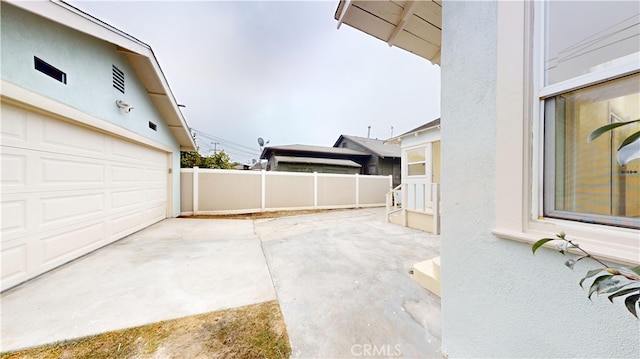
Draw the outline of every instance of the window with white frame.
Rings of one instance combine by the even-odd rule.
[[[539,97],[544,124],[542,213],[544,217],[633,228],[640,228],[640,131],[640,122],[632,122],[640,118],[640,2],[552,2],[545,2],[539,26],[543,59],[540,63]],[[631,122],[604,133],[589,142],[589,134],[607,124]],[[627,138],[631,139],[630,144],[620,148],[621,143]]]
[[[421,147],[407,150],[406,154],[407,164],[407,176],[426,176],[426,147]]]

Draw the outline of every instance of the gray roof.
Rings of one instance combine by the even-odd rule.
[[[260,158],[267,158],[268,154],[272,152],[291,152],[306,153],[327,154],[345,156],[368,156],[370,154],[346,148],[341,148],[321,146],[317,146],[294,144],[296,145],[269,146],[264,148]]]
[[[353,142],[367,149],[377,156],[385,158],[388,157],[401,157],[401,149],[399,144],[391,143],[387,143],[383,140],[362,137],[342,134],[333,146],[337,146],[342,138]]]
[[[291,163],[321,164],[327,165],[331,165],[347,167],[354,167],[359,168],[363,166],[350,160],[337,159],[319,158],[302,157],[288,156],[274,156],[276,161],[276,162]]]

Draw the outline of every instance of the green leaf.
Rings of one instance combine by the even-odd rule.
[[[640,122],[640,119],[635,119],[637,120],[634,120],[623,122],[612,123],[598,128],[591,132],[588,137],[587,142],[590,142],[594,140],[603,134],[616,128],[619,127],[636,122]]]
[[[619,275],[606,280],[599,282],[597,288],[597,294],[612,293],[618,291],[627,286],[636,282],[630,280],[623,276]]]
[[[627,297],[625,300],[625,304],[628,310],[637,318],[638,318],[637,312],[636,311],[636,307],[638,303],[640,300],[640,294],[635,294],[637,295],[632,295]]]
[[[638,281],[640,281],[640,274],[636,271],[640,270],[640,268],[637,267],[633,268],[624,267],[621,267],[617,268],[619,273],[627,278],[631,280]]]
[[[613,277],[613,275],[602,275],[604,276],[597,277],[594,281],[591,286],[588,294],[588,298],[591,299],[592,294],[596,292],[597,292],[599,283],[603,281],[607,280]]]
[[[533,244],[532,249],[533,254],[542,246],[546,243],[550,241],[557,240],[553,238],[544,238],[539,240]]]
[[[618,150],[630,144],[639,138],[640,138],[640,131],[637,131],[629,136],[619,145]]]
[[[628,288],[616,292],[608,296],[608,298],[613,304],[613,298],[626,295],[633,292],[638,291],[640,294],[640,288]]]
[[[605,269],[594,269],[596,270],[592,270],[588,271],[586,275],[580,280],[579,285],[582,287],[583,282],[588,278],[592,277],[597,274],[603,271]]]

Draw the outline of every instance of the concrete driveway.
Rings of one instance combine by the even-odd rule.
[[[440,357],[440,300],[413,281],[408,273],[413,263],[439,255],[439,237],[384,222],[384,208],[338,211],[274,219],[246,220],[168,219],[2,294],[1,323],[2,351],[32,346],[185,316],[278,299],[284,316],[292,346],[292,357],[319,358],[354,357]]]

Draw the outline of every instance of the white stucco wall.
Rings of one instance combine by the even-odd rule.
[[[562,255],[544,248],[532,257],[530,244],[497,238],[490,233],[495,226],[496,190],[495,162],[496,102],[496,34],[497,2],[443,2],[442,69],[442,242],[442,350],[449,358],[542,357],[579,357],[618,358],[637,357],[640,350],[640,322],[631,316],[621,303],[611,305],[605,296],[588,301],[586,291],[577,285],[584,272],[595,267],[584,261],[579,263],[573,272],[564,266]]]
[[[102,120],[109,122],[173,148],[173,213],[178,216],[180,212],[179,198],[179,174],[180,162],[179,145],[146,92],[126,57],[117,51],[115,45],[92,37],[30,13],[3,2],[1,6],[0,34],[2,43],[0,74],[4,80],[76,108]],[[61,83],[34,69],[34,55],[66,73],[67,77],[67,84]],[[125,95],[112,86],[112,64],[125,73]],[[116,100],[121,100],[136,107],[129,113],[125,113],[116,106]],[[149,120],[157,125],[157,131],[151,130],[148,125]]]

